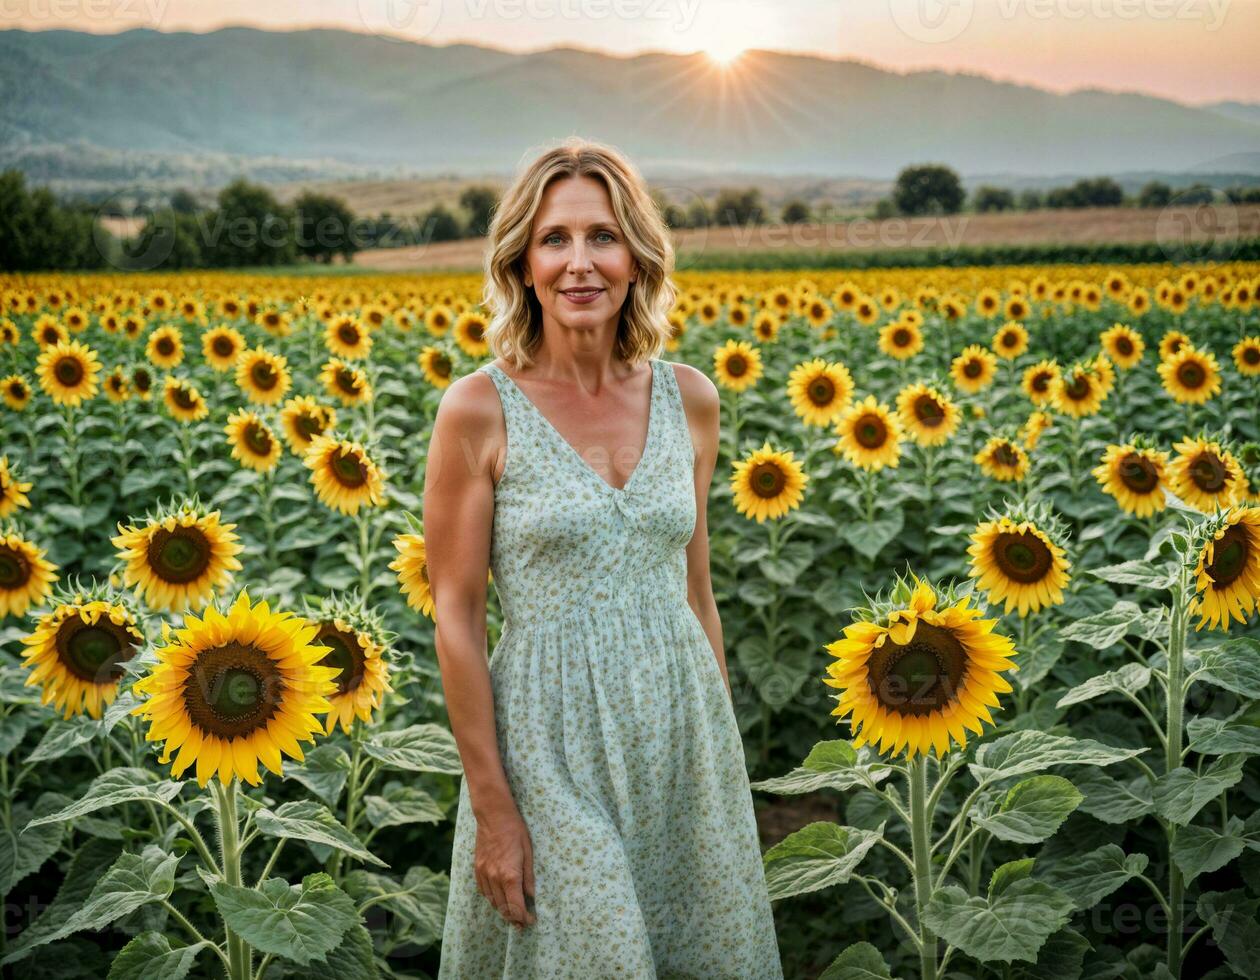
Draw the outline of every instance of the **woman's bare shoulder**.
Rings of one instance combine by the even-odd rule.
[[[703,372],[689,364],[683,362],[665,361],[673,370],[684,404],[689,416],[701,418],[717,413],[720,409],[720,398],[716,387],[711,379]]]
[[[454,447],[460,458],[481,461],[473,472],[482,472],[488,465],[493,476],[498,470],[495,460],[501,455],[506,443],[506,424],[502,407],[494,381],[484,372],[473,372],[456,380],[444,391],[436,413],[430,445],[430,455],[441,450],[442,446]]]

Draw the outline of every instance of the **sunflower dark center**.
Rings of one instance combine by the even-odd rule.
[[[53,373],[60,384],[67,387],[73,387],[77,385],[83,380],[85,373],[84,364],[76,357],[71,356],[58,359],[55,363]]]
[[[359,385],[358,380],[354,372],[346,369],[337,371],[336,380],[339,388],[349,394],[353,395],[357,395],[359,391]]]
[[[981,362],[976,359],[971,359],[965,363],[963,370],[964,375],[969,378],[976,378],[981,376],[983,369]]]
[[[259,361],[251,368],[251,377],[257,386],[265,390],[275,387],[278,382],[278,375],[267,361]]]
[[[1188,361],[1179,366],[1177,373],[1178,379],[1182,385],[1188,388],[1199,388],[1206,382],[1206,373],[1201,365],[1192,361]]]
[[[297,416],[295,424],[300,433],[310,439],[324,431],[325,426],[321,418],[318,418],[311,414],[304,413]]]
[[[318,645],[328,646],[330,651],[320,662],[321,666],[338,668],[339,673],[335,679],[337,686],[337,694],[344,694],[357,688],[364,677],[365,654],[354,635],[340,631],[332,624],[324,624],[314,643]]]
[[[270,433],[260,424],[252,422],[245,427],[244,434],[244,440],[251,450],[261,456],[267,456],[271,452],[273,443]]]
[[[1260,365],[1260,346],[1251,345],[1244,348],[1242,354],[1242,358],[1244,362],[1250,365]]]
[[[868,414],[863,416],[858,420],[853,429],[855,440],[864,448],[870,450],[877,449],[883,446],[887,440],[888,434],[887,426],[879,416],[872,414]]]
[[[953,634],[945,628],[918,622],[913,640],[903,645],[894,644],[889,637],[870,657],[868,682],[874,695],[884,708],[901,715],[921,716],[928,715],[945,707],[955,700],[964,678],[968,658],[965,649]]]
[[[1223,490],[1229,478],[1228,472],[1223,462],[1214,452],[1203,452],[1198,455],[1189,466],[1190,477],[1199,489],[1205,492],[1214,494],[1219,493]]]
[[[1022,584],[1030,584],[1042,581],[1051,569],[1053,557],[1049,547],[1037,536],[1029,532],[1004,532],[999,534],[993,546],[992,552],[995,563],[1005,577]]]
[[[145,369],[137,369],[133,374],[133,381],[139,390],[146,391],[151,387],[151,377]]]
[[[749,484],[752,491],[762,498],[776,498],[783,490],[786,483],[786,477],[781,468],[771,462],[764,462],[756,465],[753,469],[749,479]]]
[[[146,554],[148,565],[158,577],[167,582],[177,584],[185,584],[196,580],[202,576],[210,565],[212,554],[210,541],[197,526],[178,526],[173,530],[160,528],[152,535]]]
[[[807,390],[810,400],[815,404],[821,406],[829,406],[833,401],[837,391],[834,384],[828,377],[820,376],[811,380]]]
[[[1002,342],[1003,346],[1009,348],[1013,348],[1017,346],[1019,341],[1018,335],[1013,331],[1003,333]]]
[[[191,410],[196,407],[196,400],[190,390],[182,386],[177,386],[172,389],[172,397],[176,404],[182,409]]]
[[[20,382],[15,381],[10,384],[9,388],[10,394],[14,397],[19,399],[24,398],[26,393],[25,386]]]
[[[1180,338],[1174,338],[1168,342],[1168,351],[1173,354],[1179,352],[1183,345],[1183,340]]]
[[[914,415],[921,425],[930,428],[938,427],[944,423],[945,417],[944,407],[933,396],[924,394],[917,397],[914,403]]]
[[[31,566],[25,554],[6,545],[0,544],[0,589],[7,591],[13,591],[25,586],[31,575]]]
[[[358,328],[351,324],[343,324],[338,331],[339,339],[345,344],[350,345],[354,345],[358,343],[360,339]]]
[[[231,355],[235,349],[235,343],[230,337],[222,335],[214,337],[212,348],[217,355],[221,357],[226,357]]]
[[[1068,397],[1075,401],[1083,400],[1088,397],[1091,391],[1091,387],[1088,378],[1083,375],[1078,374],[1073,376],[1069,384],[1065,386],[1065,391]]]
[[[725,365],[727,373],[735,377],[743,376],[748,370],[748,366],[747,362],[743,356],[737,354],[729,356]]]
[[[1031,383],[1031,387],[1036,391],[1040,393],[1046,392],[1050,386],[1051,376],[1048,372],[1041,372],[1034,376]]]
[[[894,346],[901,347],[907,347],[911,345],[912,341],[912,335],[910,331],[904,328],[900,328],[893,333],[893,340]]]
[[[431,370],[440,377],[449,377],[454,369],[450,358],[443,354],[433,358],[431,362]]]
[[[1134,345],[1131,339],[1122,335],[1117,337],[1114,343],[1114,348],[1121,356],[1128,357],[1134,352]]]
[[[368,468],[355,452],[348,452],[337,449],[330,460],[330,468],[335,478],[344,486],[351,488],[361,487],[368,482]]]
[[[1013,446],[1009,443],[1000,443],[994,450],[993,458],[997,464],[1006,467],[1015,467],[1019,465],[1020,460],[1017,452]]]
[[[184,703],[191,721],[203,731],[225,739],[247,736],[264,725],[281,706],[287,687],[283,676],[266,653],[255,647],[232,642],[225,645],[200,652],[190,670],[184,688]]]
[[[174,352],[174,343],[170,338],[164,336],[157,341],[156,348],[161,355],[166,356],[171,356]]]
[[[1129,453],[1120,460],[1117,470],[1121,480],[1127,489],[1138,494],[1149,494],[1159,487],[1159,473],[1153,462],[1145,456],[1138,453]]]
[[[124,626],[115,624],[104,615],[94,624],[88,624],[79,615],[67,619],[59,626],[56,642],[60,663],[79,679],[98,684],[114,682],[123,675],[122,664],[136,654],[136,648],[134,640]]]
[[[1220,539],[1214,542],[1212,562],[1205,564],[1204,570],[1211,578],[1217,590],[1228,587],[1240,578],[1247,566],[1251,550],[1248,534],[1244,526],[1236,524],[1228,527]]]

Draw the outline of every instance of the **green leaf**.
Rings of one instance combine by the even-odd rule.
[[[28,763],[53,761],[79,749],[90,742],[100,733],[101,723],[86,716],[79,716],[73,721],[56,720],[52,722],[36,747],[26,759]]]
[[[1152,672],[1150,668],[1137,663],[1127,663],[1118,669],[1099,675],[1070,690],[1055,705],[1060,708],[1087,701],[1108,693],[1124,693],[1135,694],[1147,686],[1151,680]]]
[[[303,764],[289,764],[284,767],[284,777],[294,779],[330,806],[336,805],[350,773],[351,763],[349,756],[339,745],[323,744],[305,752]]]
[[[1103,567],[1090,570],[1089,574],[1093,575],[1113,584],[1132,585],[1155,590],[1166,590],[1176,581],[1177,573],[1172,565],[1157,565],[1147,561],[1135,560],[1116,565]]]
[[[1064,639],[1086,644],[1098,650],[1106,650],[1120,641],[1127,633],[1131,625],[1141,614],[1141,608],[1133,602],[1122,600],[1114,605],[1110,610],[1076,620],[1061,629],[1060,634]]]
[[[1092,947],[1089,941],[1073,929],[1068,927],[1058,931],[1048,939],[1040,951],[1035,964],[1015,964],[1011,971],[1011,980],[1079,980],[1082,972],[1085,953]]]
[[[256,949],[292,960],[300,965],[325,961],[325,955],[340,945],[343,935],[360,921],[353,900],[335,884],[328,873],[320,872],[306,876],[300,887],[278,878],[268,878],[258,889],[233,886],[223,882],[216,883],[211,889],[218,908],[226,924]]]
[[[1178,825],[1188,825],[1199,811],[1223,792],[1237,784],[1241,779],[1245,756],[1238,754],[1222,756],[1200,775],[1185,767],[1179,767],[1160,777],[1154,788],[1154,801],[1157,812],[1167,820]]]
[[[1145,749],[1120,749],[1091,740],[1057,736],[1034,730],[1027,730],[1014,733],[984,744],[978,749],[975,762],[969,768],[974,778],[979,782],[1028,774],[1044,770],[1056,765],[1108,765],[1141,755]]]
[[[380,828],[418,823],[439,823],[447,816],[442,808],[431,795],[418,787],[393,784],[381,795],[372,795],[365,798],[365,811],[369,822],[375,828]]]
[[[1108,844],[1086,853],[1065,855],[1052,861],[1044,861],[1038,865],[1035,877],[1055,887],[1069,896],[1079,911],[1089,909],[1130,880],[1145,871],[1149,860],[1145,854],[1125,855],[1121,848],[1114,844]]]
[[[817,980],[893,980],[888,965],[877,948],[866,942],[859,942],[848,947],[838,955],[820,976]]]
[[[414,725],[402,730],[378,732],[362,744],[366,754],[391,768],[416,772],[432,772],[459,775],[463,772],[456,744],[450,731],[433,723]]]
[[[1093,767],[1087,767],[1074,774],[1073,783],[1085,795],[1080,807],[1081,811],[1105,823],[1124,824],[1153,812],[1154,807],[1151,783],[1142,774],[1125,783],[1115,780],[1100,769]]]
[[[886,546],[900,534],[904,525],[904,516],[902,510],[891,510],[871,522],[857,521],[850,524],[844,532],[843,536],[856,551],[864,557],[874,561]]]
[[[1260,754],[1260,726],[1253,721],[1240,719],[1195,718],[1188,723],[1189,747],[1200,754],[1209,755],[1222,755],[1236,753],[1255,755]]]
[[[1198,916],[1211,928],[1213,939],[1231,967],[1240,975],[1251,980],[1260,977],[1260,925],[1257,921],[1257,909],[1260,905],[1260,900],[1248,898],[1242,888],[1226,892],[1208,892],[1201,895],[1197,904]]]
[[[988,891],[988,896],[990,900],[1001,894],[1013,883],[1030,877],[1035,863],[1035,858],[1024,858],[1002,864],[995,869],[991,876]]]
[[[174,872],[179,859],[177,855],[166,853],[155,845],[149,845],[140,855],[124,853],[95,885],[85,903],[55,929],[39,937],[32,945],[40,945],[60,939],[82,930],[96,931],[148,903],[160,901],[170,896],[174,886]]]
[[[977,818],[975,822],[1001,840],[1027,844],[1040,843],[1055,833],[1063,822],[1081,803],[1083,796],[1072,783],[1063,777],[1052,775],[1039,775],[1022,781],[1010,789],[996,812],[986,817]]]
[[[961,887],[953,885],[940,889],[933,894],[924,911],[923,921],[933,932],[971,957],[982,962],[1010,962],[1018,960],[1034,963],[1041,948],[1048,938],[1067,923],[1073,911],[1073,903],[1067,895],[1042,881],[1029,878],[1012,883],[991,899],[968,895]]]
[[[780,548],[777,554],[767,556],[758,563],[759,570],[766,579],[780,587],[790,587],[796,583],[802,573],[814,563],[815,555],[813,547],[806,542],[791,542]]]
[[[15,806],[13,811],[15,818],[11,826],[0,826],[0,897],[5,895],[24,878],[37,870],[59,850],[66,829],[60,824],[31,827],[21,830],[17,829],[23,818],[18,818],[19,809]],[[68,798],[59,793],[45,792],[37,800],[31,814],[37,818],[62,807]]]
[[[859,863],[882,836],[882,826],[876,831],[859,830],[820,820],[807,825],[768,850],[763,858],[770,895],[774,899],[815,891],[829,886],[846,882]]]
[[[311,799],[287,802],[274,811],[264,807],[254,814],[254,824],[262,834],[273,837],[300,840],[340,850],[361,861],[383,867],[389,866],[365,848],[361,841],[341,824],[325,806]]]
[[[408,942],[422,946],[438,941],[442,936],[450,882],[446,873],[433,871],[421,865],[414,865],[409,869],[401,884],[389,876],[361,869],[351,872],[346,879],[346,889],[360,905],[370,901],[373,907],[381,907],[398,916],[402,921]]]
[[[93,780],[84,796],[74,803],[53,813],[31,821],[29,826],[72,820],[101,809],[135,801],[146,801],[162,804],[169,802],[183,789],[183,782],[162,779],[156,774],[148,770],[131,767],[120,767],[107,771]]]
[[[784,776],[751,783],[751,788],[784,795],[802,794],[824,789],[847,790],[868,785],[866,780],[876,784],[887,778],[891,771],[889,767],[867,752],[857,753],[849,742],[842,740],[831,740],[817,743],[801,766]]]
[[[1181,870],[1187,884],[1200,874],[1218,870],[1239,856],[1247,845],[1243,820],[1232,816],[1228,821],[1226,832],[1222,834],[1213,828],[1196,826],[1183,827],[1177,830],[1171,850],[1171,856]]]
[[[1061,658],[1065,648],[1065,643],[1057,630],[1049,629],[1039,635],[1030,648],[1020,650],[1017,666],[1013,678],[1023,690],[1029,690],[1041,684]]]
[[[380,974],[376,965],[371,935],[363,925],[356,923],[346,931],[339,945],[326,955],[327,976],[341,980],[377,980]]]
[[[1252,638],[1238,638],[1203,653],[1197,678],[1251,700],[1260,699],[1260,641]]]
[[[210,942],[199,942],[192,945],[172,948],[166,936],[157,932],[144,932],[133,939],[114,957],[107,980],[148,980],[152,977],[159,977],[163,980],[182,980],[189,972],[199,952],[210,946]]]

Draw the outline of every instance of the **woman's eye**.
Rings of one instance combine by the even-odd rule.
[[[602,232],[597,233],[597,237],[602,237],[605,241],[610,242],[614,240],[614,236],[609,232],[605,231],[600,231]]]
[[[557,233],[552,233],[547,236],[544,240],[544,244],[551,244],[554,240],[558,240],[561,236]]]

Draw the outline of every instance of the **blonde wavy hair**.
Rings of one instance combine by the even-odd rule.
[[[542,310],[532,289],[524,285],[524,261],[533,223],[546,188],[557,178],[584,176],[600,180],[607,189],[614,214],[638,268],[635,282],[630,283],[615,340],[615,355],[632,364],[658,356],[673,332],[667,318],[678,292],[670,277],[674,267],[674,251],[668,228],[640,173],[621,153],[609,145],[572,136],[553,149],[546,151],[518,174],[492,215],[484,264],[483,305],[491,315],[485,338],[493,353],[519,369],[529,364],[543,337]]]

